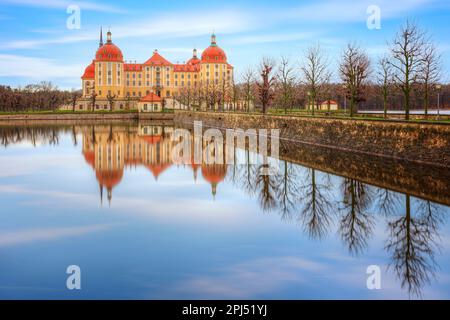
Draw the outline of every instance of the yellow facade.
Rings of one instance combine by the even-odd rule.
[[[111,32],[109,32],[106,45],[101,42],[94,61],[87,67],[82,79],[83,95],[79,103],[79,110],[88,110],[93,108],[98,110],[109,109],[136,109],[139,101],[150,93],[154,93],[163,99],[162,105],[165,99],[177,98],[188,90],[204,91],[215,90],[229,91],[233,83],[233,68],[228,62],[224,51],[217,46],[215,34],[211,39],[211,45],[203,51],[201,58],[196,55],[198,50],[194,49],[192,58],[184,64],[173,64],[160,55],[158,51],[154,51],[152,56],[145,63],[129,63],[123,60],[122,52],[117,46],[113,44]]]

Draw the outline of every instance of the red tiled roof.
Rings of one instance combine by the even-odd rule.
[[[104,45],[97,50],[96,55],[96,60],[99,61],[109,61],[122,62],[123,60],[123,55],[121,50],[115,45],[111,42],[109,42]]]
[[[144,141],[149,144],[156,144],[160,142],[161,142],[162,138],[161,136],[157,136],[153,135],[151,136],[141,136],[140,138]]]
[[[175,64],[174,67],[174,72],[198,72],[200,69],[200,67],[197,63],[197,65],[179,64]]]
[[[85,70],[85,71],[82,77],[80,78],[85,79],[94,79],[95,77],[95,64],[93,61]]]
[[[158,165],[148,165],[147,167],[152,173],[155,178],[158,178],[161,174],[163,172],[170,167],[171,167],[171,164],[160,164]]]
[[[120,183],[123,177],[123,170],[119,169],[117,170],[98,170],[96,171],[96,175],[97,179],[101,186],[103,186],[109,189],[113,189],[114,187]]]
[[[329,103],[332,104],[339,104],[337,102],[333,100],[329,100]],[[324,105],[328,104],[328,100],[324,101],[323,100],[322,105]]]
[[[144,65],[165,66],[173,66],[171,65],[173,64],[164,58],[155,50],[152,57],[145,62]]]
[[[204,50],[202,54],[202,62],[207,63],[226,63],[227,61],[227,57],[224,51],[219,47],[215,45],[211,45],[211,46]]]
[[[128,72],[133,71],[142,71],[142,65],[140,64],[124,64],[124,71]]]
[[[202,61],[197,57],[195,56],[191,58],[187,63],[187,65],[196,65],[200,63]]]
[[[149,93],[149,94],[142,98],[141,98],[140,102],[161,102],[162,100],[159,96],[153,93]]]
[[[83,150],[83,154],[86,162],[93,168],[95,168],[95,155],[94,151],[88,150],[84,151]]]
[[[203,176],[206,181],[213,184],[217,184],[221,182],[225,179],[227,172],[226,166],[224,165],[202,165],[201,171]]]

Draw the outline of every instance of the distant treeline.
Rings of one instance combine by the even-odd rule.
[[[360,110],[383,110],[383,99],[381,86],[376,84],[365,84],[364,91],[358,106]],[[339,105],[341,109],[345,105],[349,106],[350,102],[343,99],[347,94],[347,90],[339,83],[326,85],[326,88],[317,94],[317,103],[319,104],[328,99],[335,100]],[[287,99],[289,108],[304,108],[308,103],[308,87],[301,84],[295,84],[292,88],[292,99]],[[404,110],[404,97],[402,91],[392,83],[390,86],[388,100],[388,110]],[[418,84],[411,93],[411,109],[424,109],[424,96],[423,91]],[[440,109],[450,109],[450,85],[443,85],[440,91]],[[284,102],[284,98],[282,86],[276,83],[274,93],[273,108],[283,108]],[[438,96],[437,90],[432,90],[429,99],[431,108],[436,108]],[[255,92],[255,103],[260,106],[261,103],[258,94]]]
[[[36,111],[43,111],[54,110],[63,105],[71,105],[74,97],[79,97],[79,91],[67,91],[59,90],[58,87],[49,82],[42,82],[38,84],[32,84],[19,88],[12,88],[8,86],[4,86],[0,85],[0,112]]]

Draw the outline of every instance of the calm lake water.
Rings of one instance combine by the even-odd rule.
[[[281,146],[280,170],[277,176],[261,176],[259,165],[176,165],[171,162],[173,126],[146,123],[123,125],[92,125],[84,124],[57,126],[33,125],[24,126],[0,125],[0,298],[5,299],[253,299],[450,299],[450,208],[448,169],[424,167],[288,143]],[[81,290],[70,291],[66,287],[66,268],[74,264],[81,268]],[[381,290],[367,289],[367,268],[374,265],[381,269]],[[258,156],[240,148],[235,155],[244,159]]]

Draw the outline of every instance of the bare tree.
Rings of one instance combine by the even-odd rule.
[[[242,75],[242,78],[244,90],[245,107],[247,112],[251,111],[250,110],[250,105],[254,98],[253,91],[255,75],[254,77],[254,72],[250,67],[246,69]]]
[[[107,97],[106,97],[108,101],[110,112],[114,111],[113,110],[114,102],[116,97],[117,96],[110,93],[108,93]]]
[[[362,100],[363,87],[366,83],[368,77],[370,73],[370,59],[365,51],[353,44],[348,44],[342,55],[342,60],[339,67],[339,70],[342,81],[345,83],[348,95],[350,99],[350,117],[353,117],[355,109]]]
[[[269,58],[263,58],[260,68],[260,80],[257,84],[259,96],[262,106],[262,111],[265,115],[270,104],[274,97],[274,90],[275,78],[272,73],[275,66],[275,62]]]
[[[76,106],[76,104],[78,100],[82,95],[81,91],[79,90],[72,89],[71,94],[72,111],[75,112]]]
[[[425,34],[420,30],[416,24],[409,21],[407,21],[406,25],[402,27],[392,43],[391,50],[392,57],[391,64],[394,70],[394,78],[396,83],[401,90],[403,95],[405,114],[405,119],[409,121],[410,115],[410,97],[413,86],[416,82],[422,65],[422,53],[425,42]]]
[[[302,83],[307,86],[310,97],[313,105],[312,109],[312,113],[314,116],[314,111],[317,104],[317,98],[321,89],[322,89],[325,84],[329,83],[332,74],[328,70],[328,58],[321,49],[320,45],[316,45],[306,50],[305,57],[305,63],[301,66],[301,70],[303,75],[302,79]]]
[[[281,58],[278,70],[277,78],[280,84],[281,88],[281,94],[282,106],[284,109],[285,113],[287,113],[288,106],[292,106],[293,94],[293,90],[295,79],[294,70],[290,64],[289,59],[285,57],[281,57]]]
[[[234,80],[232,80],[231,84],[231,88],[232,96],[231,98],[233,107],[233,111],[236,111],[238,103],[238,102],[240,99],[241,94],[240,87],[236,84]]]
[[[425,117],[428,117],[428,112],[430,104],[430,95],[433,87],[440,81],[441,71],[441,57],[436,48],[434,44],[430,43],[425,45],[422,53],[422,62],[420,67],[419,76],[419,80],[423,87],[423,97],[424,103]]]
[[[378,68],[377,81],[380,86],[383,100],[383,104],[384,116],[385,120],[387,118],[388,100],[390,94],[390,90],[392,86],[393,79],[392,72],[392,68],[388,58],[383,56],[378,62]]]
[[[97,95],[95,91],[93,91],[91,95],[91,104],[92,112],[94,112],[96,103]]]

